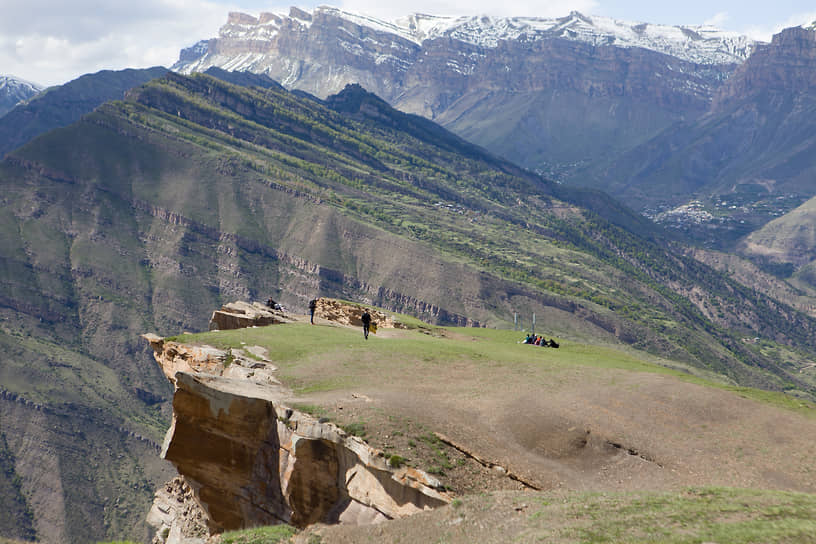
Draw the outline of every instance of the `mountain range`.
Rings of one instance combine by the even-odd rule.
[[[214,66],[267,74],[287,87],[324,97],[356,82],[401,110],[423,115],[497,154],[561,182],[599,188],[700,242],[718,249],[734,250],[738,239],[815,195],[807,180],[815,162],[807,144],[812,136],[814,26],[788,28],[767,44],[707,27],[674,27],[625,22],[575,13],[555,19],[411,16],[390,23],[321,6],[310,13],[293,7],[288,15],[263,13],[258,17],[233,12],[217,36],[183,51],[173,69],[186,73]],[[705,214],[686,213],[686,205],[699,199]]]
[[[608,165],[599,165],[588,176],[597,178],[596,186],[602,186],[611,193],[647,205],[661,203],[683,203],[695,197],[711,202],[719,197],[727,200],[731,194],[753,206],[793,194],[800,202],[814,195],[813,175],[816,170],[816,134],[813,121],[816,110],[816,32],[799,27],[787,29],[776,35],[771,44],[761,45],[729,78],[719,90],[705,115],[695,120],[676,124],[652,139],[623,154]],[[771,219],[766,213],[748,220],[754,229]]]
[[[92,73],[17,106],[0,119],[0,340],[3,351],[0,414],[0,534],[50,542],[88,542],[106,538],[150,538],[143,518],[155,488],[173,472],[157,455],[170,415],[170,390],[139,334],[150,331],[165,335],[206,329],[208,315],[227,301],[275,299],[298,312],[316,295],[355,300],[410,314],[435,324],[510,327],[517,315],[527,328],[535,314],[537,330],[572,341],[632,350],[653,361],[724,385],[784,391],[792,398],[816,397],[813,239],[812,139],[813,29],[789,28],[766,45],[712,29],[633,24],[575,13],[560,19],[412,16],[392,24],[326,7],[307,12],[293,8],[287,16],[232,14],[218,37],[182,51],[175,73],[162,68]],[[668,232],[625,204],[642,210],[660,209],[651,217],[682,228]],[[688,247],[689,241],[728,250],[729,254]]]
[[[304,90],[321,98],[337,92],[348,83],[357,83],[403,111],[424,115],[462,136],[525,167],[566,177],[581,164],[619,153],[678,121],[696,118],[706,111],[716,89],[749,55],[756,44],[747,38],[706,27],[673,27],[623,22],[575,13],[555,19],[467,17],[451,18],[416,15],[391,23],[322,6],[309,13],[293,7],[288,16],[264,13],[257,18],[233,12],[217,36],[183,51],[173,69],[184,74],[216,66],[229,70],[264,72],[288,88]]]

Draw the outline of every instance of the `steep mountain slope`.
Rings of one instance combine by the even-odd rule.
[[[158,67],[147,69],[130,69],[119,71],[103,71],[93,74],[87,74],[63,85],[51,88],[33,100],[23,105],[17,106],[0,119],[0,157],[35,137],[52,129],[67,126],[106,101],[121,99],[126,91],[163,74],[167,69]]]
[[[556,19],[412,16],[392,23],[321,6],[310,13],[293,8],[288,16],[263,12],[258,18],[233,12],[217,37],[184,50],[173,69],[186,73],[202,71],[211,66],[268,74],[288,88],[304,90],[322,98],[340,90],[348,83],[358,83],[403,111],[421,114],[523,166],[568,176],[576,167],[628,149],[678,121],[696,118],[707,109],[714,91],[755,46],[745,37],[720,32],[710,27],[673,27],[625,22],[576,13]]]
[[[652,140],[621,156],[601,172],[590,173],[586,179],[599,179],[594,184],[624,199],[645,207],[660,204],[675,206],[696,198],[703,200],[712,212],[709,222],[715,225],[723,213],[715,213],[713,204],[719,199],[735,201],[757,212],[744,214],[738,235],[759,227],[771,218],[762,208],[774,210],[773,201],[781,197],[797,204],[814,195],[813,178],[816,173],[816,132],[813,121],[816,109],[816,31],[795,27],[775,35],[771,44],[758,47],[754,54],[734,73],[716,95],[711,111],[698,120],[671,127]]]
[[[673,359],[672,364],[734,382],[809,394],[814,390],[808,374],[799,372],[815,353],[816,321],[744,288],[700,264],[671,252],[655,232],[644,238],[632,230],[646,230],[644,222],[601,194],[563,188],[488,154],[422,118],[402,113],[356,86],[324,102],[277,88],[243,88],[201,74],[191,78],[170,74],[131,91],[125,101],[106,103],[73,125],[46,133],[8,155],[0,165],[0,274],[0,338],[4,345],[2,410],[0,420],[38,539],[61,542],[143,533],[143,508],[165,469],[156,464],[155,447],[167,422],[167,386],[137,334],[152,330],[164,335],[205,328],[210,312],[227,300],[275,298],[290,308],[303,308],[314,295],[333,295],[405,311],[439,323],[508,325],[517,311],[527,323],[535,312],[539,331],[605,343],[623,342]],[[743,341],[761,335],[763,344]]]
[[[42,87],[32,83],[9,76],[0,75],[0,118],[4,115],[16,105],[21,102],[28,99],[42,91]]]

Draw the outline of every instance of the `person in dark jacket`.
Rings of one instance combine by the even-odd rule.
[[[368,309],[364,309],[361,319],[363,326],[363,330],[365,339],[367,340],[369,333],[370,326],[371,322],[371,316],[368,311]]]
[[[309,303],[310,318],[310,322],[313,326],[314,322],[314,315],[316,308],[317,303],[317,299],[312,299]]]

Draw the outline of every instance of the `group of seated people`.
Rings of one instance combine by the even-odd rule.
[[[559,344],[553,339],[547,340],[542,336],[538,336],[530,334],[529,333],[522,343],[545,347],[559,348]]]

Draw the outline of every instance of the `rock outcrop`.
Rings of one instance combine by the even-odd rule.
[[[759,45],[753,55],[734,72],[715,98],[713,109],[727,109],[734,100],[741,100],[750,95],[762,92],[775,91],[787,94],[812,93],[816,83],[816,31],[800,27],[788,28],[773,36],[772,43]]]
[[[390,468],[383,453],[329,422],[322,421],[288,407],[284,401],[290,393],[282,386],[267,379],[273,366],[258,360],[257,349],[253,358],[208,347],[187,346],[148,334],[156,359],[175,388],[172,425],[167,434],[162,455],[174,464],[192,490],[195,500],[200,505],[210,534],[233,529],[286,522],[301,527],[317,522],[363,524],[401,517],[445,504],[451,500],[434,478],[414,468]],[[158,535],[177,535],[190,523],[176,521],[166,504],[167,498],[159,495],[151,520],[159,527]],[[253,373],[234,370],[245,366],[254,360]]]
[[[252,303],[237,301],[225,305],[220,309],[213,312],[209,324],[209,330],[228,330],[290,322],[283,310],[275,310],[257,302]]]
[[[355,326],[362,326],[361,317],[366,307],[357,304],[349,303],[334,299],[326,298],[318,298],[315,311],[315,318],[323,319],[344,325]],[[372,322],[379,328],[406,328],[404,324],[396,320],[392,317],[376,309],[367,308],[372,318]]]

